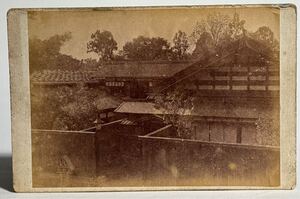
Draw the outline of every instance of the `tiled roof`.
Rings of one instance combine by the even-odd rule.
[[[112,109],[118,107],[121,103],[120,99],[112,96],[105,96],[100,98],[95,101],[95,104],[98,110]]]
[[[87,70],[78,71],[64,70],[51,70],[35,71],[31,76],[31,83],[67,83],[86,82],[95,81],[109,77],[138,78],[161,78],[170,77],[176,73],[182,70],[188,66],[190,62],[186,61],[181,61],[173,62],[169,61],[159,62],[148,62],[129,61],[131,62],[110,63],[100,66],[89,71]]]
[[[126,125],[134,125],[137,123],[134,121],[130,120],[126,118],[124,119],[122,119],[121,124]]]
[[[31,76],[31,82],[34,83],[70,83],[83,82],[87,82],[92,81],[92,79],[91,74],[94,72],[90,71],[78,71],[58,70],[44,70],[42,71],[35,71]]]

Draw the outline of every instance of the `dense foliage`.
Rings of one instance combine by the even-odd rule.
[[[69,41],[71,38],[71,33],[66,33],[62,35],[55,35],[47,39],[43,40],[36,38],[29,38],[29,51],[30,71],[31,73],[37,70],[50,69],[57,69],[78,70],[80,67],[80,61],[76,59],[71,56],[62,54],[60,51],[65,42]]]
[[[95,125],[94,122],[97,118],[98,111],[106,108],[115,107],[120,104],[120,99],[112,96],[103,88],[90,88],[83,85],[79,85],[75,87],[62,86],[54,87],[31,87],[31,100],[32,128],[39,129],[49,129],[72,130],[79,130],[91,127]]]

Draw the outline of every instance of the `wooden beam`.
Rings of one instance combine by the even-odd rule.
[[[204,141],[188,139],[173,138],[165,137],[144,136],[143,136],[138,136],[140,140],[146,140],[161,141],[177,143],[182,143],[184,142],[193,144],[212,145],[224,147],[226,147],[241,148],[253,150],[265,150],[278,151],[279,153],[280,147],[276,146],[262,145],[254,145],[246,144],[232,143],[216,142]]]
[[[211,73],[215,75],[216,76],[230,76],[230,74],[233,76],[247,76],[249,72],[250,74],[250,76],[265,76],[267,72],[265,71],[255,71],[251,72],[250,70],[250,72],[246,71],[230,71],[232,72],[228,71],[212,71]],[[271,76],[279,76],[279,72],[280,73],[277,69],[277,71],[268,71],[268,75]]]
[[[159,129],[149,133],[143,136],[148,136],[146,137],[154,135],[157,133],[162,132],[162,131],[167,129],[171,127],[173,125],[169,124],[171,125],[168,125]]]
[[[243,86],[260,85],[265,86],[266,84],[266,80],[250,80],[250,77],[248,81],[248,77],[247,76],[247,80],[232,80],[231,83],[232,86]],[[199,85],[212,85],[215,89],[215,86],[221,85],[226,86],[226,85],[230,86],[229,80],[199,80]],[[268,85],[274,85],[278,86],[279,84],[279,80],[269,80],[268,83]]]

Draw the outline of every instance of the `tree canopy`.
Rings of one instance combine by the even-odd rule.
[[[213,13],[209,15],[208,14],[207,18],[199,22],[197,22],[191,35],[191,39],[194,44],[194,50],[192,54],[195,59],[209,60],[209,59],[226,55],[235,51],[239,51],[242,45],[243,45],[253,51],[240,51],[239,53],[240,57],[245,57],[244,53],[251,53],[252,58],[259,59],[268,59],[272,60],[276,55],[276,48],[279,49],[278,41],[274,38],[274,34],[270,28],[265,26],[259,27],[257,31],[253,33],[247,31],[245,27],[246,20],[240,19],[240,17],[236,12],[231,18],[227,15],[223,15],[219,13]]]
[[[256,39],[258,41],[262,43],[266,46],[270,48],[271,51],[276,53],[279,52],[279,44],[278,40],[275,39],[273,31],[268,27],[266,26],[261,26],[263,27],[259,27],[252,35],[252,37]]]
[[[240,20],[239,15],[235,13],[231,19],[228,15],[224,15],[219,13],[213,13],[209,15],[208,14],[207,18],[199,22],[197,22],[191,35],[191,37],[195,44],[195,49],[193,52],[193,57],[204,57],[206,58],[210,56],[217,55],[215,54],[222,55],[228,48],[228,46],[232,46],[232,44],[243,36],[244,36],[246,31],[244,27],[245,22],[244,20]]]
[[[29,38],[29,51],[30,71],[32,74],[35,70],[52,69],[79,69],[75,67],[77,67],[81,62],[69,55],[65,55],[60,52],[61,48],[63,44],[71,39],[71,33],[66,33],[62,35],[55,35],[47,39],[43,40],[36,38]]]
[[[150,38],[142,36],[138,36],[140,37],[135,38],[130,42],[126,43],[123,48],[124,56],[129,59],[146,60],[156,60],[167,59],[170,48],[170,46],[169,42],[165,39],[160,37],[156,37]]]
[[[93,52],[98,54],[100,62],[101,61],[108,61],[113,59],[114,51],[118,50],[117,49],[117,43],[114,38],[111,32],[105,30],[101,32],[100,30],[96,30],[96,32],[91,34],[91,39],[87,44],[87,51],[88,53]]]
[[[188,50],[189,46],[188,37],[186,33],[180,30],[175,34],[175,35],[173,39],[173,45],[175,45],[171,48],[172,54],[172,59],[176,59],[180,60],[185,59],[188,57]]]

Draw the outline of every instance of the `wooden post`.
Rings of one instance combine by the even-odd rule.
[[[213,72],[212,78],[213,76],[213,80],[212,85],[214,91],[215,89],[215,83],[216,77],[215,79],[215,74]]]
[[[149,156],[148,158],[149,154],[147,152],[148,148],[147,147],[146,142],[143,137],[142,139],[141,137],[141,141],[142,145],[141,143],[142,150],[141,148],[142,154],[142,164],[143,176],[143,180],[146,181],[148,177],[148,171],[149,173],[148,166],[148,160]]]
[[[98,146],[99,148],[98,143],[98,136],[97,136],[99,132],[98,133],[97,129],[94,135],[94,141],[95,157],[95,166],[96,174],[98,174],[99,167],[98,163],[99,165],[99,153],[98,149],[99,151]]]
[[[242,143],[242,127],[239,125],[238,124],[237,131],[237,143]]]
[[[208,122],[209,131],[208,132],[208,141],[211,141],[211,127],[212,123],[210,122]]]
[[[250,67],[248,64],[247,69],[247,90],[250,90]]]
[[[266,77],[265,81],[266,79],[265,84],[265,90],[268,91],[269,77],[269,67],[270,66],[266,65],[266,75],[265,79]]]
[[[195,81],[196,90],[199,90],[199,82],[200,81],[196,80]]]
[[[229,78],[229,90],[232,90],[232,65],[230,64]]]

